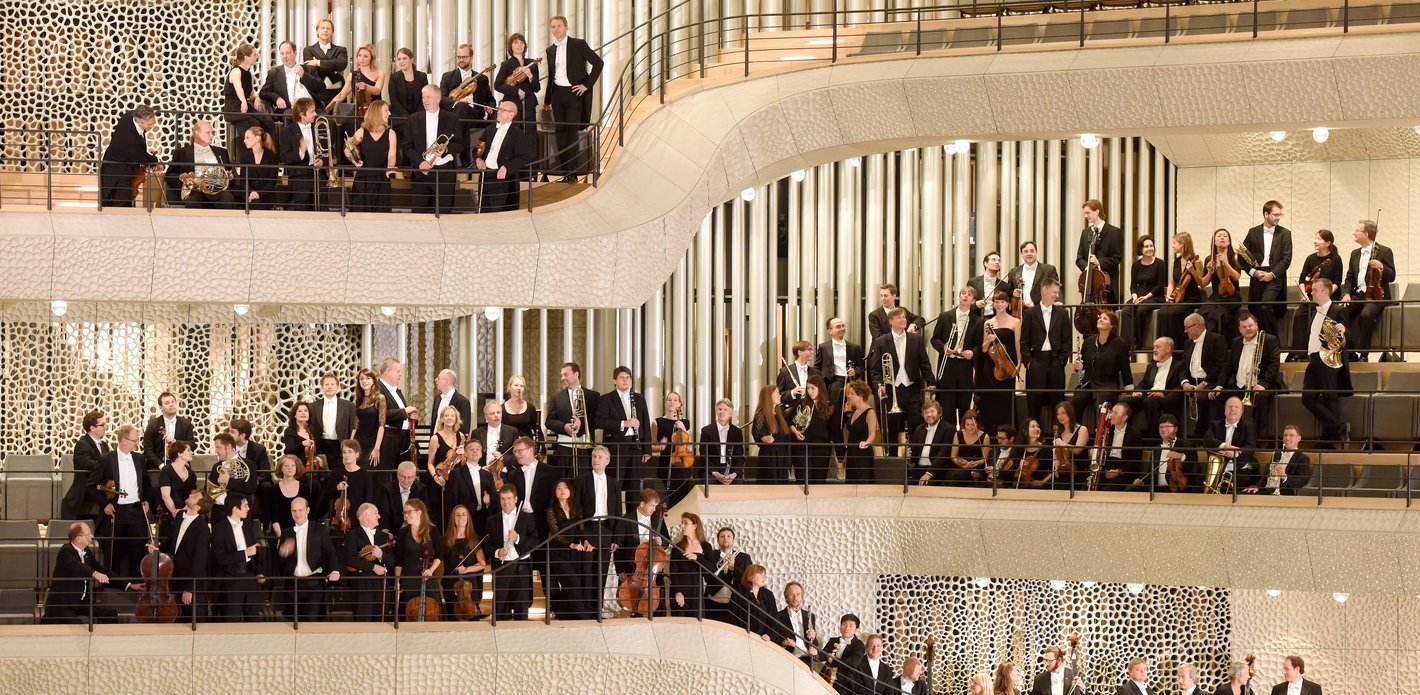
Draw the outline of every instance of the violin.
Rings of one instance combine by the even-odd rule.
[[[118,487],[117,481],[112,479],[108,479],[101,484],[96,486],[103,494],[106,501],[112,502],[118,498],[128,495],[125,491]]]
[[[542,58],[536,58],[511,73],[505,80],[505,85],[509,87],[514,87],[530,78],[531,70],[532,66],[541,63]]]
[[[1008,313],[1019,319],[1021,317],[1023,309],[1024,285],[1024,280],[1022,276],[1018,281],[1017,289],[1021,294],[1012,293],[1012,297],[1009,304]]]
[[[170,580],[174,573],[174,561],[171,556],[157,550],[156,523],[150,520],[148,524],[149,530],[149,543],[153,550],[144,556],[140,564],[140,573],[143,578],[144,588],[139,597],[135,606],[135,618],[139,623],[166,624],[176,623],[179,613],[179,602],[170,589]]]
[[[1225,252],[1223,263],[1219,264],[1214,260],[1210,260],[1209,264],[1214,272],[1218,273],[1217,296],[1234,296],[1237,292],[1237,287],[1236,282],[1232,279],[1227,271],[1231,264],[1227,261],[1227,257]]]
[[[1187,492],[1187,478],[1182,471],[1184,459],[1177,457],[1170,457],[1166,467],[1166,479],[1169,491],[1177,493]]]
[[[409,445],[407,450],[408,460],[417,460],[418,456],[418,451],[416,431],[418,416],[414,413],[408,414],[409,434]]]
[[[341,491],[340,497],[336,499],[333,505],[333,512],[330,527],[342,532],[348,532],[353,526],[351,519],[351,506],[348,496],[348,486],[347,489]]]
[[[1073,465],[1070,451],[1069,442],[1064,442],[1064,446],[1054,446],[1051,453],[1052,461],[1052,480],[1060,476],[1067,476],[1073,473]],[[1060,440],[1063,436],[1063,427],[1057,423],[1053,428],[1053,437]]]
[[[1018,370],[1017,366],[1011,359],[1004,346],[994,333],[994,319],[987,321],[985,325],[987,334],[991,339],[986,351],[993,362],[993,376],[999,381],[1005,381],[1015,378]]]
[[[1303,283],[1303,292],[1306,298],[1310,300],[1313,285],[1315,281],[1321,277],[1321,275],[1328,271],[1332,263],[1332,258],[1326,258],[1313,271]]]
[[[312,444],[304,446],[306,469],[309,472],[324,470],[325,467],[322,459],[317,456],[316,452],[316,448],[312,440]]]
[[[454,593],[456,597],[453,613],[456,619],[462,621],[474,620],[481,615],[480,606],[481,595],[475,595],[475,583],[464,575],[457,575],[461,577],[454,584]],[[475,553],[483,541],[479,541],[454,567],[463,566]]]
[[[435,467],[435,473],[437,477],[445,481],[448,481],[452,472],[458,467],[467,464],[466,454],[464,452],[465,447],[466,435],[459,433],[457,437],[457,446],[449,451],[444,460]]]
[[[692,436],[687,429],[677,426],[671,435],[670,439],[672,443],[671,466],[689,469],[694,466],[695,456],[691,444]],[[680,413],[677,413],[675,419],[678,426],[680,423]]]
[[[1181,276],[1168,300],[1172,303],[1180,303],[1184,300],[1187,289],[1194,280],[1194,276],[1196,269],[1197,256],[1196,255],[1186,261],[1182,269]]]
[[[391,538],[386,542],[379,545],[367,544],[362,547],[358,554],[359,557],[367,562],[373,563],[377,561],[374,553],[377,548],[382,549],[393,547],[395,544],[395,539]],[[361,571],[353,566],[347,566],[347,572],[354,573]]]
[[[418,597],[412,597],[407,601],[405,610],[407,622],[438,622],[440,610],[438,601],[428,594],[427,586],[429,577],[421,576],[420,590]],[[421,557],[421,573],[430,569],[433,565],[435,558],[435,554],[432,548],[425,551]]]
[[[1039,467],[1039,449],[1033,452],[1024,454],[1021,459],[1019,469],[1017,473],[1016,486],[1019,490],[1023,481],[1027,487],[1035,487],[1039,484],[1034,480]]]

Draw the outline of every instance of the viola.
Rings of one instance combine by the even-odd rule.
[[[1187,478],[1182,470],[1184,459],[1175,457],[1171,457],[1167,464],[1166,481],[1170,492],[1180,493],[1187,492]]]
[[[331,527],[342,532],[348,532],[353,526],[351,519],[351,506],[348,496],[348,487],[347,490],[342,490],[340,497],[336,499],[333,505],[333,512],[331,522]]]
[[[440,610],[438,601],[428,594],[427,588],[429,577],[421,576],[420,591],[418,597],[412,597],[407,601],[405,610],[407,622],[438,622]],[[432,548],[424,553],[421,558],[421,573],[430,569],[433,565],[435,555]]]
[[[1332,263],[1332,258],[1325,258],[1313,271],[1310,275],[1303,283],[1303,291],[1306,298],[1310,300],[1313,285],[1315,281],[1321,277],[1321,275],[1328,271]]]
[[[1096,324],[1100,309],[1093,305],[1113,303],[1112,278],[1095,263],[1088,263],[1084,272],[1080,275],[1078,285],[1082,297],[1081,306],[1075,310],[1074,325],[1081,335],[1094,335],[1098,332]],[[1088,254],[1094,256],[1099,239],[1099,234],[1093,234],[1091,239]]]
[[[118,487],[117,480],[109,479],[96,487],[103,493],[105,501],[112,502],[118,498],[127,494],[125,491]]]
[[[672,443],[671,466],[688,469],[694,466],[695,456],[691,444],[692,436],[687,429],[677,426],[670,437]],[[676,421],[679,426],[679,418],[678,414]]]
[[[660,591],[656,576],[669,561],[668,552],[659,546],[653,546],[651,540],[638,546],[635,552],[635,570],[630,574],[623,574],[619,576],[618,602],[621,607],[634,614],[645,615],[653,612],[658,608],[660,600]]]
[[[1196,255],[1186,261],[1182,269],[1182,276],[1176,284],[1174,289],[1168,300],[1172,303],[1181,303],[1184,299],[1187,289],[1194,280],[1194,276],[1196,271]]]
[[[139,597],[135,606],[135,619],[141,623],[164,624],[176,623],[179,613],[179,602],[170,589],[170,580],[174,573],[174,559],[169,555],[156,550],[156,523],[149,522],[149,540],[154,550],[143,557],[140,566],[140,573],[144,581],[144,588]]]
[[[531,71],[531,67],[540,63],[543,58],[537,58],[522,66],[509,75],[505,80],[505,85],[509,87],[514,87],[530,78]]]
[[[1386,291],[1383,279],[1383,270],[1379,268],[1368,268],[1366,271],[1366,286],[1365,299],[1372,301],[1383,301],[1386,297]]]
[[[1020,462],[1020,467],[1017,473],[1016,486],[1018,489],[1023,483],[1028,487],[1035,487],[1039,484],[1034,480],[1039,467],[1039,448],[1035,452],[1024,454]]]
[[[1222,296],[1234,296],[1237,292],[1237,287],[1236,282],[1232,279],[1227,271],[1231,264],[1227,262],[1227,257],[1225,253],[1223,262],[1210,261],[1214,272],[1218,273],[1217,295]]]

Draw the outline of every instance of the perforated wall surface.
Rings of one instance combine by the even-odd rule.
[[[255,41],[262,0],[8,0],[0,4],[0,53],[8,57],[0,68],[4,126],[3,157],[24,159],[6,165],[38,172],[44,167],[44,136],[18,133],[18,128],[90,131],[106,139],[118,115],[144,102],[163,112],[220,109],[222,80],[230,66],[230,55],[240,43]],[[56,159],[93,159],[102,154],[91,135],[51,140],[49,155]],[[153,151],[168,152],[187,131],[191,118],[160,118],[148,141]],[[91,171],[87,165],[78,165],[76,171]],[[36,88],[45,98],[33,98]],[[224,125],[216,123],[223,138]]]

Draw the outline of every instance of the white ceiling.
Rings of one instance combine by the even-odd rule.
[[[1314,141],[1311,128],[1288,130],[1286,139],[1280,142],[1272,141],[1267,130],[1206,134],[1169,134],[1148,136],[1148,140],[1157,146],[1171,162],[1180,167],[1203,167],[1283,163],[1420,158],[1420,134],[1410,127],[1331,129],[1328,141],[1321,145]]]

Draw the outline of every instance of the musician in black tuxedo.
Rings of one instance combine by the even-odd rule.
[[[626,512],[619,522],[620,537],[612,548],[617,571],[622,574],[629,574],[635,570],[635,551],[643,543],[650,542],[663,547],[669,543],[669,535],[661,505],[661,495],[652,488],[643,488],[640,492],[637,505]]]
[[[1007,423],[1001,423],[996,426],[994,447],[984,454],[985,469],[994,476],[998,487],[1003,487],[1013,484],[1018,477],[1023,451],[1015,442],[1018,433],[1015,427]]]
[[[174,206],[180,203],[187,208],[203,208],[234,209],[238,207],[237,193],[229,186],[234,176],[231,159],[227,148],[213,145],[214,130],[209,122],[200,120],[193,124],[189,143],[174,150],[164,177],[170,203]],[[199,166],[205,170],[211,167],[220,167],[228,182],[229,188],[213,194],[205,193],[194,186]],[[180,197],[185,187],[188,191],[185,200]]]
[[[1162,336],[1154,340],[1152,359],[1142,377],[1135,384],[1136,390],[1126,396],[1122,394],[1121,399],[1130,404],[1136,414],[1135,425],[1143,432],[1151,433],[1156,430],[1161,414],[1169,413],[1179,418],[1183,417],[1183,393],[1180,387],[1187,369],[1184,361],[1175,354],[1172,337]]]
[[[884,695],[900,692],[890,664],[882,657],[883,641],[880,635],[874,634],[868,636],[865,643],[865,650],[863,655],[854,666],[855,672],[838,674],[840,679],[849,678],[853,683],[847,690],[858,695]]]
[[[641,488],[645,465],[650,459],[650,420],[644,395],[632,390],[632,376],[628,367],[618,366],[613,373],[616,388],[602,397],[598,405],[597,424],[603,431],[603,441],[613,453],[614,462],[613,471],[622,482],[624,490],[635,490]]]
[[[318,190],[315,169],[326,166],[326,158],[316,156],[317,140],[313,124],[317,116],[315,101],[309,98],[299,98],[290,109],[290,118],[281,130],[278,140],[278,157],[287,178],[288,192],[285,210],[314,210],[318,203]]]
[[[830,338],[817,346],[813,362],[813,368],[819,370],[824,377],[829,388],[831,402],[841,411],[840,407],[843,402],[843,389],[848,381],[859,378],[865,365],[865,354],[862,346],[846,340],[847,327],[844,319],[832,317],[824,324]]]
[[[744,431],[732,423],[733,405],[728,399],[722,399],[715,404],[716,421],[702,427],[699,434],[701,445],[698,456],[696,473],[693,480],[689,481],[691,485],[708,480],[712,483],[731,484],[740,479],[745,469]]]
[[[591,604],[584,608],[585,615],[596,615],[601,609],[602,589],[607,583],[607,569],[615,548],[621,540],[623,507],[621,489],[617,480],[607,472],[611,457],[609,450],[600,445],[591,450],[589,469],[576,476],[573,482],[573,496],[584,517],[601,520],[589,522],[583,526],[587,538],[592,543],[594,550],[593,562],[596,573],[596,581],[587,597]]]
[[[423,110],[410,116],[405,126],[406,134],[402,141],[404,158],[408,165],[420,169],[413,176],[411,186],[411,199],[413,212],[433,212],[444,214],[452,212],[456,179],[454,171],[459,165],[459,157],[465,153],[465,140],[456,115],[439,107],[440,97],[439,89],[427,84],[421,91]],[[431,148],[436,149],[426,161],[424,153]]]
[[[209,521],[212,505],[201,489],[193,489],[184,501],[183,510],[169,523],[167,535],[162,539],[157,549],[173,557],[173,576],[177,578],[171,585],[182,611],[182,620],[191,620],[194,612],[198,620],[206,620],[209,612],[209,600],[205,578],[210,575],[211,527]],[[154,546],[148,545],[148,553],[153,552]]]
[[[1258,263],[1254,265],[1239,257],[1241,267],[1251,278],[1249,289],[1248,310],[1255,315],[1262,330],[1275,337],[1280,335],[1277,329],[1278,323],[1285,314],[1288,276],[1293,250],[1291,231],[1279,225],[1284,213],[1282,203],[1270,199],[1262,207],[1263,222],[1249,229],[1241,244]]]
[[[504,101],[498,106],[495,123],[485,127],[476,140],[475,154],[482,145],[485,153],[475,159],[475,168],[482,170],[480,181],[481,193],[480,212],[494,212],[518,209],[519,183],[531,178],[530,164],[537,158],[535,135],[516,123],[517,105],[514,101]]]
[[[1129,677],[1116,689],[1116,695],[1145,695],[1148,684],[1148,669],[1147,660],[1140,658],[1133,658],[1128,661],[1126,671]]]
[[[500,620],[525,620],[532,600],[532,570],[528,556],[537,543],[533,514],[523,512],[517,498],[517,491],[511,486],[506,484],[499,492],[499,508],[487,519],[488,532],[484,547],[492,549],[492,563],[497,572],[493,578],[494,614]]]
[[[442,96],[440,108],[454,113],[465,142],[469,142],[468,136],[475,129],[480,129],[489,123],[497,102],[487,74],[473,68],[473,47],[465,42],[456,48],[455,67],[441,75],[439,90]],[[456,102],[449,95],[470,79],[474,79],[474,87],[471,93]],[[417,111],[410,114],[417,116]]]
[[[447,498],[445,505],[449,510],[458,505],[464,505],[469,511],[472,526],[481,538],[485,534],[487,516],[496,505],[496,496],[497,492],[492,475],[487,469],[476,463],[472,465],[459,466],[450,473],[450,479],[445,487]],[[483,444],[471,439],[465,446],[465,456],[471,461],[482,460]]]
[[[890,312],[898,306],[898,290],[895,284],[888,283],[879,286],[879,294],[880,306],[871,311],[868,316],[869,338],[869,344],[876,340],[879,336],[888,331],[890,326]],[[925,320],[904,307],[902,307],[906,312],[909,332],[919,332],[925,330]]]
[[[385,427],[380,448],[380,462],[387,467],[396,465],[400,462],[408,460],[417,460],[418,454],[417,440],[410,439],[414,435],[411,417],[417,418],[417,409],[409,404],[399,386],[403,379],[403,365],[395,358],[385,358],[381,363],[377,382],[386,403]]]
[[[927,399],[922,406],[923,423],[915,429],[908,441],[908,464],[910,471],[908,477],[919,485],[938,484],[948,484],[951,479],[951,473],[955,468],[951,461],[952,442],[955,430],[951,423],[943,421],[944,407],[936,400]]]
[[[268,71],[259,95],[263,103],[271,106],[274,114],[286,114],[299,98],[314,98],[318,95],[322,96],[321,104],[326,104],[324,83],[316,70],[307,68],[296,61],[296,45],[290,41],[281,41],[278,54],[280,62]]]
[[[742,583],[745,573],[753,562],[749,553],[735,547],[736,533],[732,527],[726,526],[716,531],[716,543],[714,548],[706,552],[708,566],[714,568],[706,578],[706,611],[707,617],[729,624],[745,627],[744,618],[734,607],[749,599]]]
[[[347,48],[333,44],[333,23],[328,17],[318,21],[316,29],[317,42],[304,48],[302,52],[302,62],[321,82],[321,94],[312,94],[320,104],[329,103],[333,97],[341,91],[345,84],[345,73],[349,63],[349,54]]]
[[[1323,339],[1325,319],[1329,318],[1335,322],[1334,330],[1349,341],[1346,310],[1331,299],[1334,288],[1328,278],[1318,278],[1313,284],[1312,303],[1307,312],[1308,339],[1307,348],[1309,359],[1304,375],[1301,403],[1317,419],[1321,430],[1318,448],[1330,448],[1337,441],[1349,441],[1350,424],[1345,421],[1340,409],[1340,397],[1351,397],[1353,388],[1346,349],[1339,351],[1340,364],[1335,367],[1328,366],[1323,360],[1321,352],[1326,343]]]
[[[840,635],[829,639],[820,653],[826,669],[835,669],[844,666],[851,667],[863,658],[865,651],[864,642],[857,636],[860,620],[855,614],[849,613],[842,616],[840,620]],[[840,672],[841,683],[835,681],[835,690],[840,693],[848,693],[853,683],[847,672]]]
[[[1085,685],[1073,669],[1066,666],[1062,649],[1053,645],[1048,647],[1043,651],[1042,660],[1046,670],[1037,675],[1034,679],[1028,695],[1051,695],[1055,692],[1068,693],[1072,691],[1079,693],[1085,692]]]
[[[900,407],[906,419],[906,427],[899,424],[891,429],[884,422],[883,430],[891,432],[910,432],[921,423],[921,406],[924,389],[933,386],[930,361],[927,355],[925,339],[921,332],[907,332],[908,318],[906,310],[898,307],[890,313],[890,330],[874,341],[868,357],[869,382],[877,387],[878,395],[883,408],[890,409],[893,405],[891,399],[895,397],[901,400]],[[884,379],[883,355],[891,355],[893,364],[895,389]]]
[[[153,109],[146,105],[140,105],[132,111],[124,113],[117,119],[102,157],[100,169],[101,203],[102,207],[133,207],[131,181],[141,167],[158,165],[158,158],[147,150],[146,135],[156,124],[156,117]]]
[[[177,414],[178,404],[174,393],[164,391],[159,397],[159,414],[148,421],[142,437],[144,456],[147,468],[151,470],[158,470],[167,463],[166,448],[173,442],[179,440],[191,442],[195,440],[194,429],[190,419]]]
[[[1028,417],[1036,418],[1042,423],[1054,422],[1052,415],[1055,405],[1063,401],[1066,382],[1066,367],[1069,362],[1074,343],[1074,329],[1069,311],[1057,304],[1061,290],[1060,280],[1051,278],[1041,282],[1041,297],[1039,303],[1023,311],[1020,342],[1022,354],[1021,363],[1026,369],[1025,381],[1027,396]]]
[[[1001,273],[1002,259],[998,252],[993,251],[988,253],[983,261],[983,273],[969,279],[967,285],[975,291],[976,297],[973,310],[974,314],[980,317],[987,318],[994,316],[995,311],[993,298],[997,292],[1009,292],[1010,288],[1006,284],[1006,277]]]
[[[262,603],[261,590],[257,580],[259,562],[257,556],[259,548],[255,525],[250,517],[251,507],[247,497],[230,493],[225,507],[227,516],[215,518],[212,525],[212,545],[211,556],[215,581],[212,586],[212,592],[217,609],[216,613],[230,623],[258,619]]]
[[[822,640],[817,633],[817,617],[803,607],[804,590],[800,583],[792,581],[784,587],[785,608],[779,610],[774,617],[774,625],[777,629],[776,640],[785,650],[791,652],[807,665],[819,658],[819,649],[822,645]]]
[[[431,406],[426,422],[437,425],[440,415],[445,408],[452,406],[458,411],[460,418],[459,433],[468,435],[473,427],[473,419],[472,404],[468,397],[457,390],[458,376],[456,372],[450,369],[443,369],[436,375],[434,383],[436,390],[430,400]]]
[[[86,522],[74,521],[68,527],[68,542],[59,548],[44,603],[42,623],[87,622],[89,616],[107,621],[116,620],[117,610],[94,600],[90,593],[100,590],[109,583],[109,570],[96,556],[92,544],[95,537]]]
[[[397,465],[395,479],[384,486],[380,492],[382,518],[391,519],[402,518],[404,506],[409,500],[417,499],[428,504],[428,489],[423,482],[418,479],[419,466],[411,461],[404,461]]]
[[[1271,410],[1273,395],[1284,388],[1280,373],[1280,342],[1277,335],[1262,333],[1259,328],[1259,317],[1245,310],[1239,314],[1239,337],[1233,339],[1223,378],[1224,396],[1242,396],[1251,391],[1253,403],[1251,418],[1258,432]]]
[[[1011,290],[1012,296],[1021,296],[1024,310],[1039,304],[1042,300],[1042,290],[1046,280],[1060,281],[1059,271],[1055,266],[1038,261],[1038,247],[1034,241],[1028,240],[1020,244],[1019,249],[1021,264],[1013,268],[1007,275],[1006,284]]]
[[[1246,463],[1254,461],[1254,451],[1257,447],[1257,432],[1251,421],[1244,417],[1244,410],[1240,397],[1228,397],[1224,405],[1222,418],[1213,422],[1202,441],[1207,448],[1220,450],[1226,460],[1223,472],[1233,472],[1235,482],[1241,482],[1242,468]]]
[[[1384,308],[1392,302],[1391,285],[1395,280],[1396,270],[1393,250],[1376,242],[1377,229],[1376,222],[1369,220],[1360,220],[1352,234],[1359,247],[1351,252],[1345,281],[1340,300],[1345,309],[1346,324],[1350,331],[1347,337],[1347,347],[1359,351],[1364,361],[1366,350],[1371,347],[1374,332]],[[1373,270],[1380,270],[1380,286],[1382,297],[1379,301],[1366,301],[1367,285],[1367,274]]]
[[[1197,408],[1197,418],[1187,436],[1197,439],[1202,438],[1212,421],[1213,405],[1222,393],[1224,373],[1229,349],[1222,334],[1206,330],[1206,319],[1195,311],[1184,318],[1184,330],[1188,338],[1183,357],[1186,372],[1180,384],[1184,392],[1186,413],[1189,407],[1186,400],[1193,399]]]
[[[1243,493],[1256,494],[1296,495],[1309,481],[1311,472],[1310,458],[1306,454],[1297,450],[1301,441],[1301,433],[1296,425],[1288,424],[1283,427],[1281,448],[1272,454],[1268,463],[1259,467],[1254,460],[1246,462],[1239,477],[1239,485]]]
[[[257,474],[248,466],[248,474],[245,479],[233,477],[227,472],[223,470],[224,464],[237,458],[235,438],[228,432],[222,432],[213,437],[213,452],[218,459],[208,473],[207,480],[226,489],[226,493],[219,494],[214,499],[214,515],[219,518],[226,515],[225,507],[229,493],[249,498],[257,494],[259,482]]]
[[[271,472],[271,460],[269,452],[265,446],[251,439],[255,428],[250,421],[242,418],[237,418],[230,422],[227,432],[233,439],[236,456],[246,461],[253,478],[260,480],[265,480]]]
[[[90,473],[99,467],[101,459],[110,452],[110,447],[103,440],[107,430],[106,416],[100,411],[95,410],[85,414],[82,424],[85,433],[76,440],[73,452],[73,478],[61,504],[62,519],[94,519],[100,511],[88,494],[88,478]]]
[[[1118,227],[1108,223],[1103,218],[1103,206],[1099,200],[1092,199],[1085,202],[1082,207],[1086,224],[1079,241],[1076,258],[1077,268],[1083,272],[1091,262],[1095,262],[1101,270],[1110,276],[1115,294],[1118,295],[1122,288],[1121,267],[1124,251],[1124,239],[1122,230]]]
[[[332,372],[328,372],[322,376],[321,384],[322,396],[310,403],[311,417],[310,427],[316,438],[317,453],[325,456],[328,469],[334,469],[341,463],[340,442],[353,437],[355,428],[355,409],[353,403],[339,396],[340,384],[338,377]]]
[[[1305,667],[1303,658],[1296,655],[1289,655],[1284,658],[1283,671],[1284,681],[1273,686],[1270,695],[1289,695],[1293,684],[1299,684],[1298,695],[1323,695],[1322,687],[1317,683],[1304,678]]]
[[[1128,403],[1120,402],[1112,406],[1108,416],[1105,435],[1100,487],[1107,490],[1124,490],[1137,479],[1146,475],[1144,459],[1143,438],[1139,430],[1131,424],[1132,410]]]
[[[139,576],[139,563],[143,554],[143,539],[148,536],[147,514],[150,483],[144,472],[141,456],[137,452],[140,436],[136,427],[125,425],[119,428],[117,447],[102,457],[97,467],[89,473],[86,484],[90,501],[101,509],[96,534],[107,541],[103,546],[104,553],[115,573],[125,577]],[[110,480],[116,492],[111,500],[100,487],[108,485]]]
[[[600,393],[582,386],[580,366],[575,362],[566,362],[559,368],[559,378],[562,389],[552,396],[548,404],[545,425],[550,436],[556,438],[557,444],[552,448],[550,462],[574,474],[587,469],[590,455],[589,448],[575,446],[574,442],[579,438],[582,442],[591,443],[595,427],[595,419],[599,413]],[[577,418],[574,402],[581,405],[583,417]]]
[[[984,321],[975,310],[976,289],[967,284],[958,291],[958,303],[956,307],[944,310],[937,318],[930,342],[940,355],[936,374],[938,392],[936,396],[944,405],[945,417],[955,426],[962,415],[970,409],[975,379],[975,358],[980,352]]]
[[[776,382],[781,398],[781,402],[786,409],[795,407],[804,396],[809,377],[822,374],[821,370],[810,364],[813,356],[813,347],[807,341],[799,340],[792,345],[793,361],[783,365],[777,374]]]
[[[504,489],[512,488],[516,493],[521,509],[534,517],[535,544],[546,538],[549,531],[549,522],[546,511],[552,504],[556,483],[563,478],[563,472],[553,465],[540,463],[537,458],[536,445],[530,437],[523,436],[516,439],[512,445],[513,458],[507,464],[503,473]]]
[[[1132,481],[1128,489],[1136,491],[1149,491],[1164,492],[1196,492],[1201,490],[1203,481],[1202,472],[1191,454],[1192,446],[1188,441],[1180,437],[1179,418],[1172,413],[1164,413],[1159,419],[1157,427],[1158,439],[1152,444],[1147,456],[1147,465],[1139,476]],[[1169,466],[1173,460],[1179,461],[1179,470],[1185,480],[1183,490],[1171,490],[1168,478]]]
[[[484,423],[472,432],[471,438],[481,443],[484,448],[484,456],[481,463],[490,464],[497,460],[508,458],[509,450],[517,438],[523,434],[515,427],[502,423],[503,409],[500,403],[490,400],[483,407]]]
[[[593,110],[593,88],[603,70],[603,61],[584,40],[568,36],[567,19],[561,16],[554,16],[549,23],[554,42],[546,49],[547,69],[547,88],[543,102],[552,108],[556,129],[556,140],[560,163],[559,171],[564,173],[561,182],[571,182],[581,170],[578,132],[590,122]]]
[[[387,613],[391,603],[389,578],[391,574],[390,569],[397,561],[397,554],[391,550],[393,535],[387,530],[380,527],[380,512],[374,503],[364,503],[359,506],[356,515],[356,523],[346,535],[343,545],[343,562],[351,587],[355,593],[354,617],[358,621],[378,621]],[[366,546],[370,547],[370,560],[360,554]]]
[[[296,616],[298,620],[322,619],[327,613],[326,584],[339,581],[341,565],[328,528],[317,521],[310,519],[310,507],[306,499],[298,497],[291,501],[292,525],[283,529],[277,545],[280,575],[295,578],[282,580],[288,587],[283,606],[283,614],[289,617]]]

